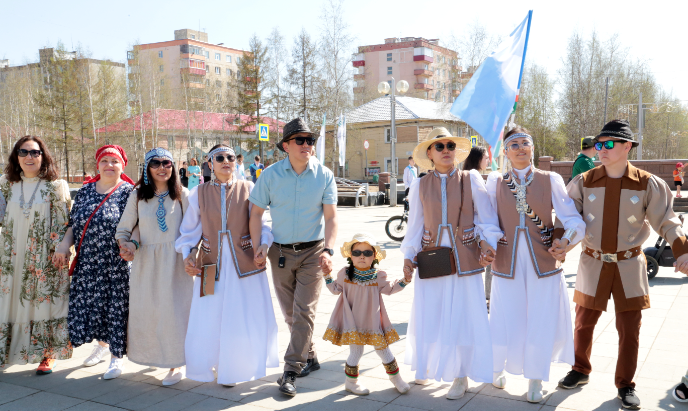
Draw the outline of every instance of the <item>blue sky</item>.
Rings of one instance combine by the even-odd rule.
[[[622,44],[629,48],[631,56],[648,60],[657,79],[665,88],[681,98],[688,100],[688,54],[687,50],[688,37],[685,32],[688,2],[684,0],[627,1],[623,2],[606,0],[565,2],[559,1],[450,1],[428,2],[413,0],[382,1],[378,0],[345,0],[345,17],[356,40],[355,45],[378,44],[386,37],[413,36],[444,39],[451,33],[461,34],[467,25],[477,19],[492,32],[506,36],[524,18],[529,8],[534,10],[527,60],[546,66],[550,74],[555,74],[565,50],[568,38],[575,29],[584,33],[596,28],[604,38],[618,32]],[[224,42],[227,47],[246,48],[251,34],[256,33],[264,39],[278,25],[289,46],[302,26],[316,36],[322,0],[300,1],[269,0],[253,1],[230,0],[180,1],[119,0],[115,2],[72,0],[53,1],[38,0],[34,1],[5,1],[2,7],[0,58],[9,58],[12,65],[38,60],[38,48],[55,45],[59,39],[69,48],[80,43],[91,50],[94,58],[106,58],[124,62],[130,45],[136,41],[143,43],[173,40],[173,30],[182,28],[205,29],[212,43]]]

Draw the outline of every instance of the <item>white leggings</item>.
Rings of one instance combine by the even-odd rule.
[[[354,367],[358,365],[363,354],[364,349],[364,345],[356,345],[350,344],[350,354],[346,362],[349,366]],[[383,364],[388,364],[392,362],[395,358],[388,346],[387,348],[380,350],[375,350],[376,354],[382,359]]]

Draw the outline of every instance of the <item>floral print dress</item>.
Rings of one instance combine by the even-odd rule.
[[[127,325],[129,306],[129,287],[130,265],[120,257],[118,244],[115,238],[115,233],[133,186],[125,182],[117,188],[91,219],[80,249],[75,269],[73,273],[69,299],[69,311],[68,320],[70,340],[75,348],[95,339],[109,344],[111,353],[118,357],[125,355],[127,346]],[[107,195],[96,192],[96,182],[84,185],[78,192],[71,213],[69,223],[73,230],[75,247],[80,243],[86,220]]]
[[[0,258],[0,367],[16,364],[39,363],[45,357],[55,359],[69,359],[72,355],[72,347],[69,342],[67,327],[69,284],[68,269],[56,269],[51,260],[55,247],[62,239],[67,229],[69,196],[69,189],[65,180],[47,181],[36,178],[26,178],[22,176],[24,196],[27,206],[35,189],[35,197],[27,217],[19,206],[22,192],[22,182],[9,182],[5,176],[0,177],[0,192],[7,202],[6,211],[2,223]]]

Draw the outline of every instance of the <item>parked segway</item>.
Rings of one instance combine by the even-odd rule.
[[[654,278],[657,274],[660,267],[673,267],[673,265],[676,260],[673,255],[672,251],[666,240],[660,236],[654,246],[655,247],[648,247],[643,250],[647,263],[647,273],[648,279]],[[681,213],[678,217],[682,225],[684,221],[684,217]]]

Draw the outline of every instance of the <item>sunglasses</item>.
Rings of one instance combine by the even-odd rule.
[[[228,155],[226,156],[222,155],[218,155],[216,156],[215,157],[215,161],[219,163],[223,163],[225,160],[225,159],[229,162],[233,162],[236,160],[236,156],[232,155]]]
[[[309,146],[313,146],[315,143],[315,138],[311,137],[298,137],[288,140],[289,141],[295,141],[297,145],[301,146],[305,143]]]
[[[351,253],[353,257],[359,257],[362,255],[366,257],[372,257],[374,254],[375,253],[371,250],[367,250],[363,251],[359,250],[353,250]]]
[[[153,159],[149,161],[150,168],[155,169],[159,168],[161,165],[165,168],[171,168],[173,164],[172,161],[168,160],[159,160]]]
[[[43,151],[39,150],[33,150],[19,149],[18,152],[18,156],[21,157],[25,157],[29,155],[33,158],[37,158],[41,156]]]
[[[520,149],[522,146],[525,150],[526,149],[532,148],[533,144],[529,141],[524,141],[524,142],[520,144],[518,143],[513,143],[508,146],[512,151],[516,151]]]
[[[439,142],[434,144],[436,151],[441,152],[445,149],[445,145],[444,143]],[[452,142],[447,142],[446,147],[449,151],[454,151],[456,148],[456,143]]]
[[[616,143],[624,143],[627,141],[619,140],[606,140],[608,141],[601,142],[597,142],[594,146],[597,151],[601,151],[603,148],[609,150],[613,149],[614,148]]]

